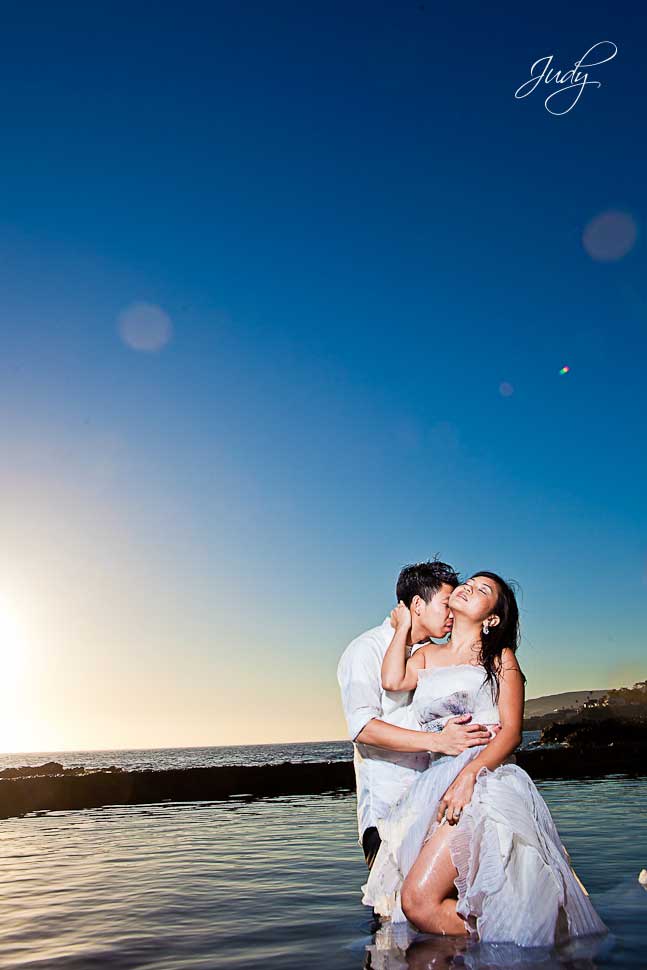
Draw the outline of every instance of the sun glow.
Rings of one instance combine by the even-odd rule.
[[[27,670],[27,641],[24,630],[18,620],[6,595],[0,592],[0,673],[3,692],[3,704],[0,713],[0,750],[5,751],[15,750],[21,743],[20,725],[23,719],[22,712],[22,686]]]
[[[14,681],[19,680],[25,671],[26,661],[25,637],[19,624],[11,611],[10,605],[4,595],[0,592],[0,669],[2,677],[4,691],[15,686]]]

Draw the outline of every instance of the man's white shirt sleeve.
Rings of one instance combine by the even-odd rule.
[[[349,644],[339,661],[337,674],[349,736],[354,743],[354,763],[357,785],[357,812],[360,841],[367,828],[377,825],[377,821],[387,815],[390,808],[429,764],[428,752],[402,752],[364,743],[357,740],[358,736],[369,721],[376,718],[399,727],[419,728],[411,707],[412,691],[387,692],[382,689],[381,669],[384,656],[394,634],[388,616],[381,625],[361,635]]]
[[[374,718],[383,718],[381,683],[381,658],[378,645],[368,642],[369,638],[361,637],[351,643],[340,659],[337,672],[338,681],[341,689],[342,703],[350,737],[354,741],[368,722]]]

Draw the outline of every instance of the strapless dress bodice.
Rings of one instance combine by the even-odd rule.
[[[469,664],[449,666],[435,666],[422,669],[418,672],[418,681],[412,701],[412,711],[421,728],[428,731],[440,731],[451,717],[469,713],[473,716],[474,721],[484,724],[496,724],[499,720],[499,714],[492,690],[486,679],[485,667]]]

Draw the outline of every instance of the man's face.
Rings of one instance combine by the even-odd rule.
[[[453,591],[453,587],[444,583],[427,604],[421,598],[417,598],[415,607],[417,619],[426,636],[437,638],[442,638],[452,631],[452,619],[449,604],[449,598]]]

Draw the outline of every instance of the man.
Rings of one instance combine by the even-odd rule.
[[[386,692],[382,687],[381,670],[383,658],[395,632],[388,616],[381,625],[366,632],[351,642],[340,659],[337,672],[349,734],[354,743],[354,763],[357,787],[358,837],[370,870],[380,845],[377,822],[407,789],[418,773],[428,767],[430,753],[455,755],[470,747],[485,743],[491,735],[482,725],[468,723],[471,715],[456,716],[438,733],[426,732],[405,727],[412,722],[410,707],[413,691]],[[397,582],[396,597],[410,609],[412,620],[408,641],[410,653],[431,639],[443,639],[451,630],[451,616],[448,604],[450,594],[459,582],[457,573],[446,563],[436,560],[403,567]]]

